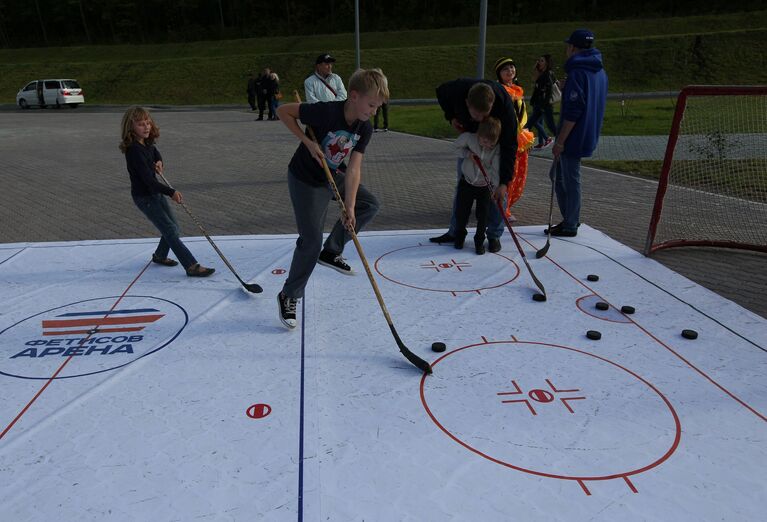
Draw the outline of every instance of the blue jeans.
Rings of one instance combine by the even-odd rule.
[[[548,137],[544,128],[544,122],[551,132],[552,136],[556,135],[556,125],[553,116],[553,107],[550,105],[545,105],[543,106],[533,106],[533,110],[532,114],[528,120],[526,127],[530,129],[534,127],[537,131],[538,144],[543,144]]]
[[[580,157],[567,156],[562,153],[559,157],[560,169],[555,188],[559,208],[563,219],[562,228],[567,231],[576,231],[579,224],[579,217],[581,205]]]
[[[491,200],[487,214],[487,221],[486,234],[488,239],[500,239],[504,230],[504,224],[500,210],[494,200]],[[451,218],[448,232],[451,236],[456,237],[457,221],[458,195],[458,185],[463,176],[462,167],[463,158],[458,158],[457,163],[457,170],[456,187],[453,201]]]
[[[186,270],[197,263],[195,258],[179,238],[180,230],[174,214],[168,202],[168,198],[161,194],[155,194],[148,196],[134,196],[133,201],[138,208],[160,232],[162,237],[154,253],[159,259],[165,259],[168,255],[171,249]]]

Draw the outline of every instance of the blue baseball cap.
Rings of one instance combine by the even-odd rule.
[[[591,48],[595,40],[595,36],[593,32],[587,29],[576,29],[564,42],[572,45],[581,49],[586,49]]]

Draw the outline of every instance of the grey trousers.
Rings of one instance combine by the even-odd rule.
[[[288,276],[282,291],[286,297],[303,298],[305,287],[313,271],[320,253],[323,248],[322,240],[324,224],[326,218],[328,206],[333,197],[333,192],[329,185],[313,186],[298,180],[289,170],[288,175],[288,185],[299,236],[297,240]],[[373,219],[379,208],[379,202],[361,183],[357,192],[355,211],[357,232]],[[351,240],[351,235],[339,220],[335,224],[324,244],[324,250],[337,255],[342,253],[346,243]],[[337,172],[334,179],[342,198],[345,194],[344,173]]]

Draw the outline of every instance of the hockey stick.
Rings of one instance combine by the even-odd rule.
[[[512,227],[510,222],[503,209],[500,202],[496,200],[495,202],[501,215],[518,250],[523,260],[532,279],[543,295],[545,300],[547,296],[545,289],[542,284],[535,275],[527,260],[525,253],[520,244]],[[492,184],[483,166],[481,161],[476,155],[472,155],[473,160],[480,170],[491,193],[490,197],[493,198],[493,193],[495,192],[495,188]]]
[[[429,363],[416,355],[407,348],[401,339],[397,332],[376,282],[356,233],[353,227],[348,227],[351,236],[381,309],[392,334],[403,356],[414,365],[427,374],[432,374],[432,369]],[[324,157],[322,159],[322,166],[328,182],[338,203],[343,219],[347,216],[346,207]],[[317,140],[312,128],[308,124],[306,128],[307,133],[311,140],[317,143]],[[296,91],[293,92],[295,97],[300,103],[300,97]]]
[[[195,223],[217,253],[232,273],[246,290],[252,293],[260,293],[263,291],[262,287],[254,283],[247,283],[242,280],[233,267],[208,234],[200,222],[192,213],[186,205],[182,201],[181,205],[186,212]],[[172,188],[170,184],[161,172],[156,172],[168,187]]]
[[[547,240],[545,246],[536,252],[536,258],[539,259],[545,256],[550,247],[550,243],[552,222],[553,205],[555,188],[559,167],[559,158],[555,156],[549,174],[552,183],[551,187],[549,213],[548,217]]]

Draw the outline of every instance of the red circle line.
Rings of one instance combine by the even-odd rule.
[[[592,317],[602,320],[615,323],[624,324],[631,324],[631,321],[627,318],[623,312],[619,312],[625,320],[618,320],[612,319],[599,315],[592,313],[583,307],[581,305],[581,301],[590,297],[601,297],[596,294],[588,294],[581,297],[576,300],[576,307],[582,312]],[[608,305],[613,309],[618,310],[612,305]]]
[[[406,249],[423,247],[424,245],[418,245],[410,246],[397,249],[382,254],[374,263],[374,268],[379,275],[390,282],[418,290],[451,293],[462,293],[475,292],[478,290],[487,290],[500,287],[509,284],[518,278],[520,273],[519,267],[514,260],[501,254],[495,253],[492,254],[503,258],[510,262],[514,267],[516,272],[512,278],[499,284],[492,286],[475,289],[465,290],[445,290],[429,288],[425,288],[412,285],[393,279],[384,274],[379,267],[379,262],[386,256]]]
[[[639,474],[655,467],[666,461],[678,447],[681,437],[681,424],[674,408],[665,396],[649,382],[630,370],[607,359],[581,350],[560,345],[537,342],[517,341],[491,341],[464,346],[443,355],[431,363],[432,368],[448,356],[469,348],[493,344],[521,344],[554,347],[572,351],[596,358],[612,365],[625,371],[645,384],[655,392],[666,404],[674,419],[676,433],[673,443],[666,453],[655,461],[641,468],[631,471],[604,476],[569,476],[537,471],[513,465],[490,456],[474,448],[456,437],[439,422],[429,408],[425,396],[425,390],[426,374],[421,378],[420,393],[422,403],[430,418],[446,435],[465,448],[493,462],[506,467],[534,475],[558,479],[582,481],[610,480],[618,478],[626,478],[631,475]]]

